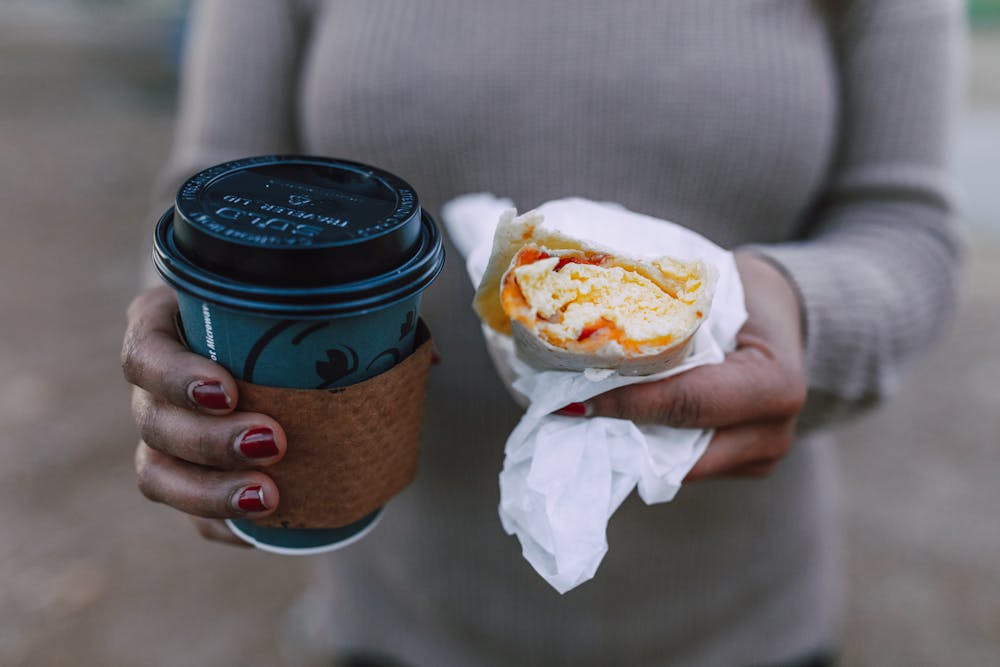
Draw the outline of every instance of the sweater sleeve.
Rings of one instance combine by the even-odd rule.
[[[306,37],[305,10],[300,3],[287,0],[202,0],[195,3],[191,17],[191,28],[183,59],[177,120],[172,152],[154,187],[153,202],[160,212],[170,205],[175,191],[184,180],[197,171],[217,163],[254,154],[289,152],[297,149],[296,123],[300,57]]]
[[[172,149],[152,188],[149,220],[153,221],[172,204],[177,189],[188,177],[205,168],[228,160],[259,154],[296,152],[298,144],[296,133],[299,71],[307,24],[305,1],[279,0],[202,0],[194,4],[181,72],[177,119]],[[147,287],[161,284],[150,263],[144,260],[141,281]]]
[[[848,3],[835,31],[842,94],[838,154],[825,190],[806,223],[800,240],[754,247],[786,274],[798,291],[803,311],[809,395],[800,428],[811,429],[864,410],[897,387],[903,367],[925,354],[930,343],[944,332],[955,307],[960,245],[954,225],[948,168],[950,139],[954,122],[963,24],[960,3],[937,0],[873,0]]]

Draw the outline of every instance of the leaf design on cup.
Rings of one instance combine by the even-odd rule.
[[[399,363],[402,356],[399,350],[391,348],[382,352],[371,361],[366,368],[366,371],[370,371],[374,368],[378,368],[381,373]]]
[[[326,359],[317,361],[315,365],[316,372],[323,381],[317,388],[324,389],[356,371],[359,365],[359,357],[353,348],[346,346],[325,350]]]

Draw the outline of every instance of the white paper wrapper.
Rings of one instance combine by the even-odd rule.
[[[570,403],[578,403],[621,386],[663,379],[702,364],[719,363],[735,344],[735,336],[746,320],[743,292],[732,254],[692,231],[666,221],[628,211],[619,205],[579,199],[564,199],[546,203],[537,209],[545,216],[544,225],[632,256],[652,258],[665,255],[681,259],[701,258],[717,268],[719,276],[711,311],[695,336],[690,356],[682,364],[662,373],[646,376],[623,376],[611,370],[563,371],[537,370],[518,359],[511,338],[483,326],[487,346],[498,372],[526,413],[507,440],[500,482],[500,519],[505,531],[518,537],[526,559],[558,592],[565,592],[593,577],[608,548],[606,530],[608,519],[634,487],[646,503],[668,502],[675,496],[685,476],[706,449],[713,431],[635,424],[627,420],[600,417],[584,419],[550,414]],[[493,232],[501,213],[513,204],[489,194],[469,194],[451,201],[443,207],[443,221],[453,241],[465,258],[472,285],[478,285],[490,255]]]

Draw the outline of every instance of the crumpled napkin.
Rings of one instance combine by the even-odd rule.
[[[743,292],[732,254],[699,235],[676,224],[628,211],[620,205],[575,198],[550,201],[537,209],[545,216],[544,225],[632,256],[656,257],[666,255],[684,259],[700,257],[717,268],[719,275],[712,308],[695,337],[690,356],[679,366],[658,374],[639,377],[618,375],[614,370],[590,369],[583,372],[539,370],[519,360],[510,337],[483,326],[484,336],[497,371],[526,412],[507,440],[503,468],[500,474],[500,520],[505,531],[518,537],[525,558],[547,582],[562,594],[593,577],[607,550],[606,527],[611,515],[635,487],[646,504],[671,501],[685,476],[704,452],[712,436],[712,430],[673,428],[655,425],[637,425],[627,420],[599,417],[584,419],[551,414],[569,403],[581,402],[617,387],[667,378],[702,364],[719,363],[735,345],[735,336],[746,320]],[[472,285],[479,285],[491,251],[493,232],[502,212],[514,205],[489,193],[464,195],[445,204],[441,214],[449,235],[464,257]]]

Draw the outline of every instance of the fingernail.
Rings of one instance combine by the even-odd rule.
[[[273,432],[270,428],[264,427],[255,427],[249,429],[242,434],[237,443],[237,447],[243,456],[253,459],[261,459],[273,457],[279,454],[279,449],[275,441]]]
[[[248,512],[258,512],[265,511],[269,509],[264,500],[264,496],[262,486],[258,485],[245,487],[239,494],[236,499],[236,505],[241,511]]]
[[[203,408],[215,410],[223,410],[231,407],[229,397],[226,393],[221,383],[216,381],[197,381],[190,385],[188,391],[189,395],[193,401]]]
[[[556,414],[567,416],[578,416],[582,417],[591,415],[592,409],[587,403],[571,403],[558,410]]]

